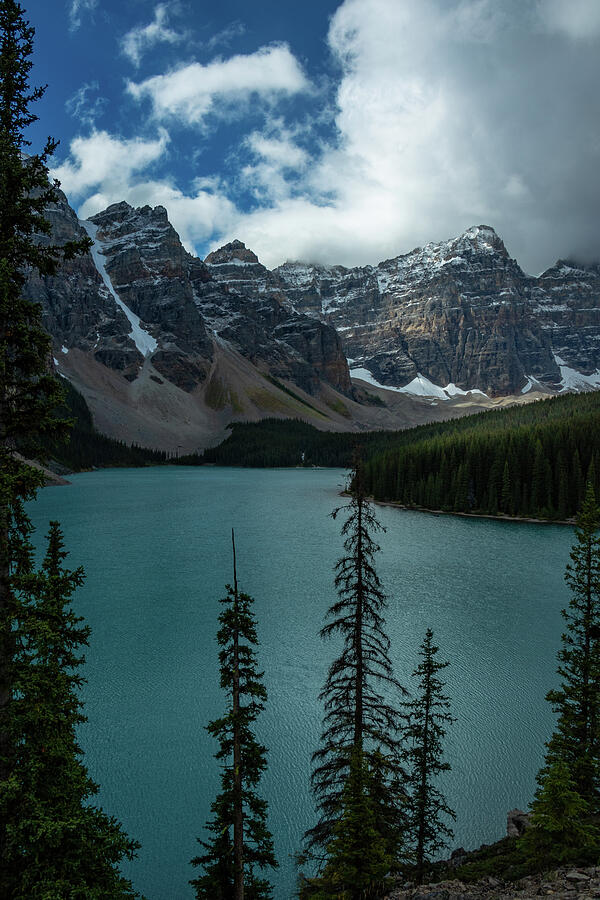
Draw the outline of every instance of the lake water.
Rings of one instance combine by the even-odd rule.
[[[149,900],[193,900],[188,880],[198,873],[189,865],[219,783],[214,743],[204,730],[205,724],[224,710],[218,684],[216,633],[220,599],[231,576],[230,532],[235,527],[240,588],[254,596],[260,641],[259,656],[269,694],[268,706],[258,721],[258,736],[269,748],[269,769],[262,783],[280,867],[274,876],[275,900],[287,900],[294,895],[295,873],[292,857],[300,848],[302,832],[315,821],[309,789],[310,756],[318,744],[322,714],[316,699],[338,644],[321,642],[317,634],[334,595],[332,568],[341,551],[340,522],[330,519],[345,475],[341,470],[267,470],[176,467],[102,471],[72,476],[71,486],[44,489],[30,511],[40,538],[52,517],[61,520],[72,566],[85,565],[87,579],[74,604],[94,630],[87,656],[85,700],[89,721],[80,734],[90,772],[101,785],[100,802],[143,845],[138,859],[125,870]],[[435,516],[380,507],[377,514],[388,531],[382,536],[377,568],[389,597],[387,621],[396,673],[408,688],[426,627],[432,626],[441,657],[451,660],[446,683],[457,719],[446,744],[452,771],[444,781],[449,803],[457,812],[455,846],[472,847],[504,835],[507,810],[528,805],[554,719],[544,694],[556,681],[555,668],[561,630],[560,608],[569,602],[563,575],[573,537],[571,528]]]

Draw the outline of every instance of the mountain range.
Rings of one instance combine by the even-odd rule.
[[[299,418],[326,429],[396,428],[571,389],[600,387],[600,265],[563,260],[536,277],[524,273],[491,226],[475,226],[456,239],[419,248],[374,266],[350,268],[289,261],[269,271],[241,241],[232,241],[201,260],[186,251],[162,206],[135,208],[122,201],[85,221],[80,220],[61,192],[47,213],[56,243],[88,235],[94,242],[90,253],[66,263],[55,277],[30,276],[26,294],[42,304],[44,325],[53,339],[55,369],[84,395],[99,430],[120,439],[176,452],[196,450],[222,440],[231,421],[276,417]]]

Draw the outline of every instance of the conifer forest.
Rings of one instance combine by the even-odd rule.
[[[86,576],[82,568],[69,568],[69,549],[59,521],[51,521],[40,562],[34,551],[33,525],[25,507],[45,485],[43,472],[27,460],[53,461],[72,471],[109,466],[187,465],[343,467],[349,474],[337,507],[331,510],[339,536],[330,561],[335,595],[323,622],[314,622],[330,657],[319,697],[302,698],[322,711],[321,737],[312,754],[310,784],[315,816],[297,849],[297,896],[302,900],[382,900],[400,884],[420,885],[450,878],[512,880],[561,867],[596,866],[600,861],[600,392],[569,395],[399,431],[326,433],[297,420],[236,424],[227,440],[203,453],[177,456],[110,439],[96,431],[84,397],[50,370],[51,341],[42,327],[40,306],[23,295],[26,272],[48,275],[90,249],[90,239],[54,245],[45,211],[57,198],[47,165],[58,143],[52,138],[36,153],[26,138],[46,89],[31,85],[35,34],[17,0],[0,0],[0,897],[4,900],[116,900],[141,896],[121,867],[141,849],[119,820],[96,802],[99,788],[88,770],[78,734],[87,719],[80,692],[86,677],[83,654],[94,636],[77,610],[77,593]],[[381,501],[413,509],[568,522],[574,527],[570,557],[564,561],[569,601],[562,614],[564,633],[556,649],[558,686],[549,686],[546,700],[555,716],[524,834],[500,841],[492,854],[450,866],[457,815],[445,793],[443,776],[456,765],[447,746],[456,718],[446,674],[454,664],[424,614],[421,644],[413,648],[410,679],[398,680],[389,630],[389,596],[378,571],[382,526],[376,504]],[[219,788],[209,808],[197,813],[197,854],[190,859],[188,889],[199,900],[278,900],[271,882],[279,864],[263,783],[265,772],[277,772],[278,761],[261,739],[261,719],[269,703],[260,640],[262,627],[236,556],[236,535],[232,531],[230,565],[223,573],[215,647],[222,708],[205,726],[214,746],[214,758],[193,761],[200,773],[218,773]]]

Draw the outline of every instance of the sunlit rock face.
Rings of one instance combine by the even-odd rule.
[[[488,226],[474,226],[454,240],[431,244],[373,266],[352,269],[287,263],[274,270],[282,289],[297,308],[304,310],[335,325],[353,365],[368,369],[382,385],[403,386],[420,373],[439,385],[455,384],[464,389],[478,388],[491,395],[519,393],[535,379],[551,387],[560,387],[563,376],[555,357],[562,359],[566,366],[589,375],[600,367],[600,266],[560,262],[537,278],[527,275],[509,255],[500,237]]]

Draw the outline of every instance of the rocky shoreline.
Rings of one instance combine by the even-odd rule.
[[[485,900],[528,900],[539,897],[550,896],[555,900],[572,900],[576,897],[585,900],[589,898],[600,898],[600,867],[562,868],[549,872],[524,877],[515,882],[504,882],[492,876],[473,883],[467,883],[457,880],[451,880],[417,886],[409,882],[397,886],[385,896],[385,900]]]

